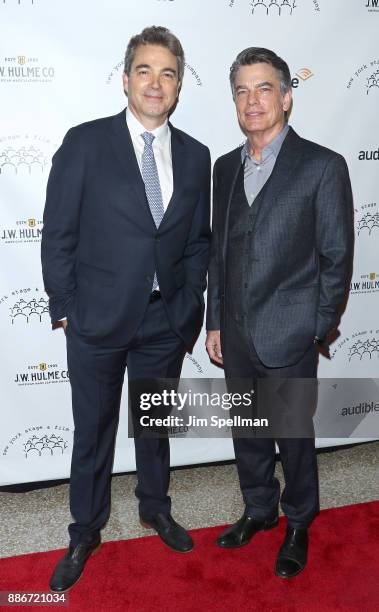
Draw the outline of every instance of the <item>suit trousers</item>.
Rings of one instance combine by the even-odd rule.
[[[308,526],[319,510],[318,472],[314,436],[304,437],[278,437],[277,441],[285,479],[285,487],[280,497],[280,483],[274,475],[275,469],[275,438],[255,436],[253,431],[251,437],[237,437],[233,430],[233,441],[241,489],[248,514],[259,520],[269,519],[277,516],[279,501],[290,526],[294,528],[303,528]],[[226,313],[225,324],[221,339],[226,381],[246,378],[247,381],[267,378],[296,379],[304,378],[315,379],[317,375],[318,353],[313,343],[300,360],[292,366],[277,368],[269,368],[262,363],[255,350],[249,329],[247,328],[246,317],[239,323]],[[298,411],[299,406],[294,406],[294,412]],[[296,389],[296,382],[292,381]]]
[[[72,394],[73,417],[75,426],[70,481],[70,508],[74,521],[68,526],[72,545],[85,540],[104,526],[110,514],[111,474],[112,470],[121,396],[126,366],[129,379],[179,378],[186,349],[184,343],[170,328],[163,301],[159,300],[148,305],[143,321],[133,339],[127,346],[89,345],[68,326],[66,332],[68,365]],[[169,441],[167,437],[155,438],[135,438],[135,449],[137,476],[136,496],[139,498],[139,513],[149,518],[157,513],[170,514],[171,501],[168,495],[170,462]]]

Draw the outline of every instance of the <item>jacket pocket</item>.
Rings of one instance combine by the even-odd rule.
[[[280,289],[278,292],[278,300],[279,304],[283,305],[300,304],[305,303],[312,302],[316,299],[318,291],[318,285],[312,285],[306,287],[290,289]]]

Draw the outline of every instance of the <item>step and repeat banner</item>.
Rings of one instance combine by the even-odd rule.
[[[271,47],[288,62],[293,76],[294,105],[290,123],[300,135],[343,153],[349,165],[355,200],[355,262],[349,301],[336,342],[331,346],[331,361],[321,357],[318,418],[326,437],[318,439],[318,445],[343,444],[364,420],[377,416],[379,405],[378,385],[361,380],[377,376],[379,360],[379,196],[377,175],[379,164],[379,48],[378,44],[379,0],[28,0],[0,0],[0,12],[0,332],[2,351],[0,397],[0,485],[68,477],[73,435],[69,384],[63,330],[51,330],[40,265],[40,246],[46,183],[53,155],[69,127],[92,119],[117,113],[127,104],[122,85],[123,58],[128,39],[148,25],[165,25],[179,37],[186,52],[186,68],[182,93],[171,122],[209,146],[213,159],[242,143],[228,81],[229,67],[239,51],[248,46]],[[233,458],[231,439],[186,438],[186,431],[179,431],[172,441],[172,465],[181,465]],[[192,354],[185,358],[183,377],[199,380],[223,376],[222,371],[210,364],[204,346],[205,335],[203,331]],[[114,471],[134,470],[133,440],[127,437],[127,397],[123,396]],[[347,438],[327,438],[328,424],[338,419]],[[347,390],[342,380],[357,379]]]

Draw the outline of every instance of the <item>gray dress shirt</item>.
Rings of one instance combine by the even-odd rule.
[[[284,140],[290,127],[286,124],[282,131],[262,150],[262,158],[260,163],[250,155],[250,144],[248,138],[241,150],[241,160],[244,165],[244,184],[246,197],[250,207],[269,178],[273,169],[278,155]]]

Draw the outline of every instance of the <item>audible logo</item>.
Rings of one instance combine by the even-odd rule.
[[[291,82],[292,86],[295,90],[299,85],[301,79],[301,81],[305,81],[314,76],[314,74],[311,69],[307,68],[301,68],[303,69],[299,69],[296,73],[296,77],[293,78]]]
[[[379,402],[375,402],[362,402],[355,406],[350,406],[342,408],[341,413],[342,416],[352,416],[356,415],[367,414],[371,412],[375,412],[379,411]]]
[[[358,159],[362,161],[369,160],[375,160],[375,161],[379,160],[379,146],[378,149],[369,151],[370,150],[363,150],[359,151],[358,158]]]

